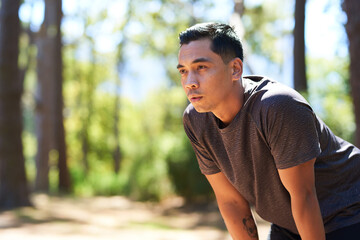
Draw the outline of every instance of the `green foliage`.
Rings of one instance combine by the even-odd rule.
[[[260,55],[275,63],[281,63],[285,60],[283,58],[282,41],[284,36],[291,34],[293,26],[293,20],[292,11],[288,11],[292,4],[287,1],[264,1],[255,5],[249,5],[252,3],[245,0],[245,8],[244,15],[242,19],[244,25],[245,33],[244,39],[246,40],[248,49],[245,49],[253,54]]]
[[[171,194],[179,194],[183,196],[188,200],[194,200],[198,197],[204,196],[208,196],[210,192],[206,181],[199,171],[196,159],[184,133],[182,125],[182,113],[186,102],[181,88],[175,87],[169,89],[163,89],[149,97],[147,101],[139,106],[140,111],[134,112],[136,107],[123,111],[122,124],[122,129],[126,130],[121,141],[125,150],[124,153],[125,158],[121,172],[127,179],[127,185],[124,187],[125,193],[138,199],[150,199],[157,200],[165,197]],[[197,191],[202,187],[208,190]]]
[[[186,200],[193,202],[206,200],[212,197],[212,191],[210,186],[204,176],[200,172],[196,159],[194,156],[193,150],[187,138],[183,132],[182,141],[173,151],[171,151],[168,157],[169,167],[169,172],[176,191],[179,195],[184,196]]]
[[[64,65],[64,108],[68,162],[75,195],[87,196],[98,195],[126,195],[138,200],[159,200],[172,195],[180,195],[189,201],[202,201],[213,197],[209,184],[200,172],[196,159],[182,126],[182,114],[187,103],[183,92],[179,85],[177,69],[178,33],[194,23],[208,20],[194,13],[194,6],[199,10],[209,7],[216,1],[148,0],[120,1],[122,8],[111,14],[118,1],[105,1],[95,0],[90,6],[76,2],[76,7],[72,14],[64,16],[64,22],[68,21],[78,27],[64,33],[63,61]],[[351,141],[353,136],[354,123],[349,95],[349,88],[347,72],[347,61],[342,59],[336,60],[310,59],[308,64],[309,76],[309,98],[316,111],[335,133],[347,140]],[[256,6],[245,0],[246,8],[243,22],[246,30],[244,35],[251,53],[264,55],[270,64],[281,64],[283,59],[280,39],[291,32],[293,22],[287,1],[266,1]],[[29,67],[26,77],[23,101],[24,109],[24,131],[23,138],[27,172],[31,183],[35,178],[35,158],[37,146],[34,125],[34,101],[36,77],[35,61],[30,61],[28,56],[35,56],[36,48],[30,45],[27,37],[23,36],[20,42],[22,49],[18,63],[24,67]],[[120,90],[127,64],[137,64],[135,60],[143,57],[154,59],[160,68],[165,69],[165,87],[158,87],[141,101],[126,99]],[[50,190],[56,192],[58,173],[53,161],[50,170]],[[120,172],[114,173],[114,151],[120,143],[121,155]],[[98,41],[102,38],[112,39],[116,43],[112,51],[100,52],[105,43]],[[137,81],[137,73],[127,72],[127,78]],[[156,86],[158,81],[150,72],[147,81],[153,81]],[[119,137],[114,133],[116,124],[119,128]],[[120,105],[117,109],[116,102],[120,95]],[[131,49],[139,50],[138,57]],[[120,118],[116,119],[117,110]]]
[[[186,103],[183,91],[178,86],[169,89],[164,88],[147,97],[146,102],[134,103],[124,98],[121,103],[120,134],[120,141],[122,153],[122,159],[120,171],[117,175],[113,169],[113,159],[110,151],[114,148],[114,141],[112,131],[111,107],[114,96],[108,92],[98,91],[95,98],[94,113],[89,130],[89,150],[88,155],[89,169],[86,173],[81,159],[83,155],[81,144],[77,138],[79,134],[80,116],[73,113],[67,122],[69,149],[69,159],[71,163],[71,173],[74,184],[74,191],[76,195],[126,195],[138,200],[159,200],[175,194],[181,195],[190,201],[202,200],[206,199],[211,195],[211,191],[206,180],[199,171],[195,156],[182,127],[182,113]]]
[[[169,80],[177,86],[176,53],[178,49],[177,36],[179,32],[189,26],[194,17],[182,14],[177,9],[189,9],[189,13],[193,7],[190,2],[176,1],[128,1],[126,13],[113,27],[112,37],[120,39],[117,50],[109,53],[99,53],[95,44],[98,38],[95,31],[111,21],[112,15],[100,4],[96,13],[90,16],[84,7],[78,6],[78,15],[71,15],[69,19],[83,18],[83,35],[68,40],[69,44],[64,46],[64,73],[65,81],[64,90],[66,123],[66,132],[68,147],[68,161],[74,185],[74,193],[78,195],[106,195],[121,194],[142,200],[158,200],[173,194],[182,194],[188,199],[195,199],[199,196],[207,196],[210,192],[206,181],[199,171],[195,157],[184,133],[181,120],[183,110],[186,104],[182,90],[176,87],[162,88],[150,95],[142,102],[133,102],[127,99],[121,98],[120,107],[116,109],[116,99],[119,92],[117,79],[121,76],[129,54],[126,50],[128,46],[136,46],[144,57],[150,57],[162,62]],[[119,173],[115,174],[113,153],[119,141],[122,155]],[[120,136],[118,140],[114,133],[114,125],[119,125]],[[120,120],[116,122],[115,111],[120,111]],[[84,53],[82,46],[87,46],[89,50]]]
[[[22,137],[23,141],[23,150],[25,159],[25,163],[27,175],[27,179],[31,186],[35,180],[36,170],[35,161],[35,157],[37,149],[37,142],[33,132],[30,132],[25,130]]]
[[[203,19],[198,19],[192,14],[182,14],[185,12],[192,13],[194,6],[191,4],[198,1],[170,1],[166,0],[158,1],[136,0],[131,2],[130,6],[132,10],[132,15],[131,22],[128,27],[124,29],[127,36],[131,41],[141,47],[144,56],[148,56],[155,57],[162,62],[170,83],[174,85],[179,85],[177,78],[177,70],[174,66],[176,65],[176,58],[174,58],[174,53],[177,53],[179,47],[178,40],[178,34],[191,25]],[[202,1],[203,6],[208,3],[208,1]],[[136,28],[138,31],[131,31],[132,28]],[[182,9],[182,11],[177,10]]]
[[[352,101],[350,95],[350,91],[348,71],[348,60],[343,58],[337,58],[335,59],[309,59],[308,62],[309,88],[310,101],[315,111],[330,128],[335,134],[350,142],[353,142],[355,126]]]

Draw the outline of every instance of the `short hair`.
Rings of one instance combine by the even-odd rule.
[[[236,57],[240,58],[243,62],[243,49],[242,44],[240,39],[237,35],[232,27],[226,24],[218,23],[201,23],[193,26],[187,29],[179,34],[180,47],[184,44],[188,44],[193,41],[204,39],[210,39],[212,43],[210,47],[213,52],[221,56],[222,60],[227,63]]]

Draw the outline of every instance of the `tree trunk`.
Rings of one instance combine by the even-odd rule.
[[[95,80],[96,68],[97,68],[96,63],[97,62],[95,49],[95,44],[92,39],[89,39],[89,42],[91,42],[91,69],[87,72],[86,81],[82,81],[82,86],[83,90],[80,99],[85,105],[87,111],[84,111],[81,117],[82,125],[81,134],[82,150],[83,155],[82,159],[85,173],[86,176],[90,170],[89,158],[88,158],[91,146],[91,142],[89,138],[89,132],[91,125],[91,121],[93,117],[94,107],[94,95],[96,88]]]
[[[244,38],[245,32],[243,24],[242,19],[241,19],[244,13],[245,6],[244,5],[244,0],[234,0],[234,7],[232,15],[229,21],[231,25],[235,27],[235,30],[241,40],[243,41],[245,40]]]
[[[0,209],[10,209],[22,206],[30,206],[23,153],[22,138],[21,140],[22,128],[21,98],[23,87],[23,83],[20,78],[20,73],[18,65],[19,46],[20,24],[18,13],[20,4],[20,0],[2,0],[0,14]]]
[[[38,154],[37,155],[37,173],[35,185],[35,190],[40,191],[48,192],[49,188],[49,181],[48,177],[49,169],[49,160],[51,160],[50,164],[58,167],[59,173],[59,188],[63,191],[70,191],[70,179],[66,159],[66,153],[65,134],[63,122],[63,105],[62,84],[63,80],[62,75],[62,57],[61,53],[62,49],[61,36],[61,32],[60,28],[62,15],[62,0],[45,0],[45,17],[39,33],[39,37],[37,41],[38,49],[38,84],[37,113]]]
[[[61,24],[62,16],[62,0],[50,0],[51,4],[53,5],[52,10],[52,14],[56,16],[55,22],[57,31],[56,30],[57,34],[54,40],[55,44],[55,61],[56,66],[55,79],[55,110],[55,143],[58,154],[59,188],[60,192],[70,192],[71,188],[70,176],[68,167],[67,162],[67,156],[65,135],[64,120],[63,111],[64,107],[63,98],[63,77],[62,46]]]
[[[119,77],[118,76],[116,80],[115,95],[115,99],[114,118],[114,132],[115,144],[115,148],[113,152],[114,166],[114,171],[117,175],[120,169],[120,168],[122,157],[120,146],[120,132],[119,128],[120,114],[120,107],[121,105],[120,100],[120,96],[118,90],[119,89],[120,89],[121,82]]]
[[[114,114],[114,123],[113,127],[114,131],[115,145],[113,150],[114,170],[115,173],[118,174],[120,170],[123,157],[121,150],[120,135],[121,137],[120,126],[119,128],[121,119],[120,116],[122,103],[121,105],[121,96],[119,90],[121,87],[121,77],[123,73],[125,65],[124,52],[126,45],[129,40],[125,35],[122,41],[118,44],[117,61],[117,77],[115,80],[115,90],[114,95],[115,93]],[[122,32],[130,22],[130,20],[132,17],[134,7],[134,3],[129,2],[127,7],[128,11],[125,17],[124,25],[122,27]],[[193,3],[197,1],[193,0]]]
[[[250,54],[248,45],[245,38],[245,29],[242,20],[242,16],[244,15],[245,9],[244,0],[234,0],[234,5],[233,12],[229,20],[230,25],[235,27],[235,30],[242,42],[244,54],[245,56],[249,56]],[[250,76],[254,74],[253,68],[250,64],[249,61],[244,61],[243,63],[246,67],[249,72]]]
[[[295,9],[295,16],[294,39],[294,87],[297,91],[305,93],[307,92],[307,79],[306,74],[305,51],[305,14],[305,10],[306,0],[296,0]]]
[[[347,22],[345,26],[349,41],[350,67],[350,81],[351,89],[353,100],[355,116],[356,127],[355,140],[355,145],[360,147],[360,13],[360,0],[344,0],[342,6],[347,15]]]

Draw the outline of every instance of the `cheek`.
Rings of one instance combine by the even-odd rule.
[[[183,90],[186,95],[187,93],[187,88],[183,85],[185,84],[181,84]]]
[[[214,85],[216,89],[221,90],[219,91],[227,89],[232,85],[232,79],[231,79],[226,71],[218,71],[211,73],[211,79],[212,85]]]
[[[185,81],[182,77],[180,81],[182,81],[180,83],[183,89],[186,90],[185,85]]]

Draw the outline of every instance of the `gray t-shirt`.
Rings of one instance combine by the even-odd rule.
[[[286,169],[316,158],[315,169],[315,177],[317,194],[325,226],[325,231],[329,232],[355,223],[360,222],[360,150],[349,143],[335,136],[331,131],[315,114],[304,98],[294,90],[275,81],[259,76],[243,77],[243,85],[245,89],[244,100],[244,105],[231,123],[227,127],[222,128],[219,120],[211,113],[198,113],[191,104],[186,109],[183,116],[184,128],[190,140],[198,160],[200,169],[203,174],[214,174],[221,171],[263,219],[276,224],[293,232],[298,233],[291,211],[289,194],[280,181],[277,169]]]

